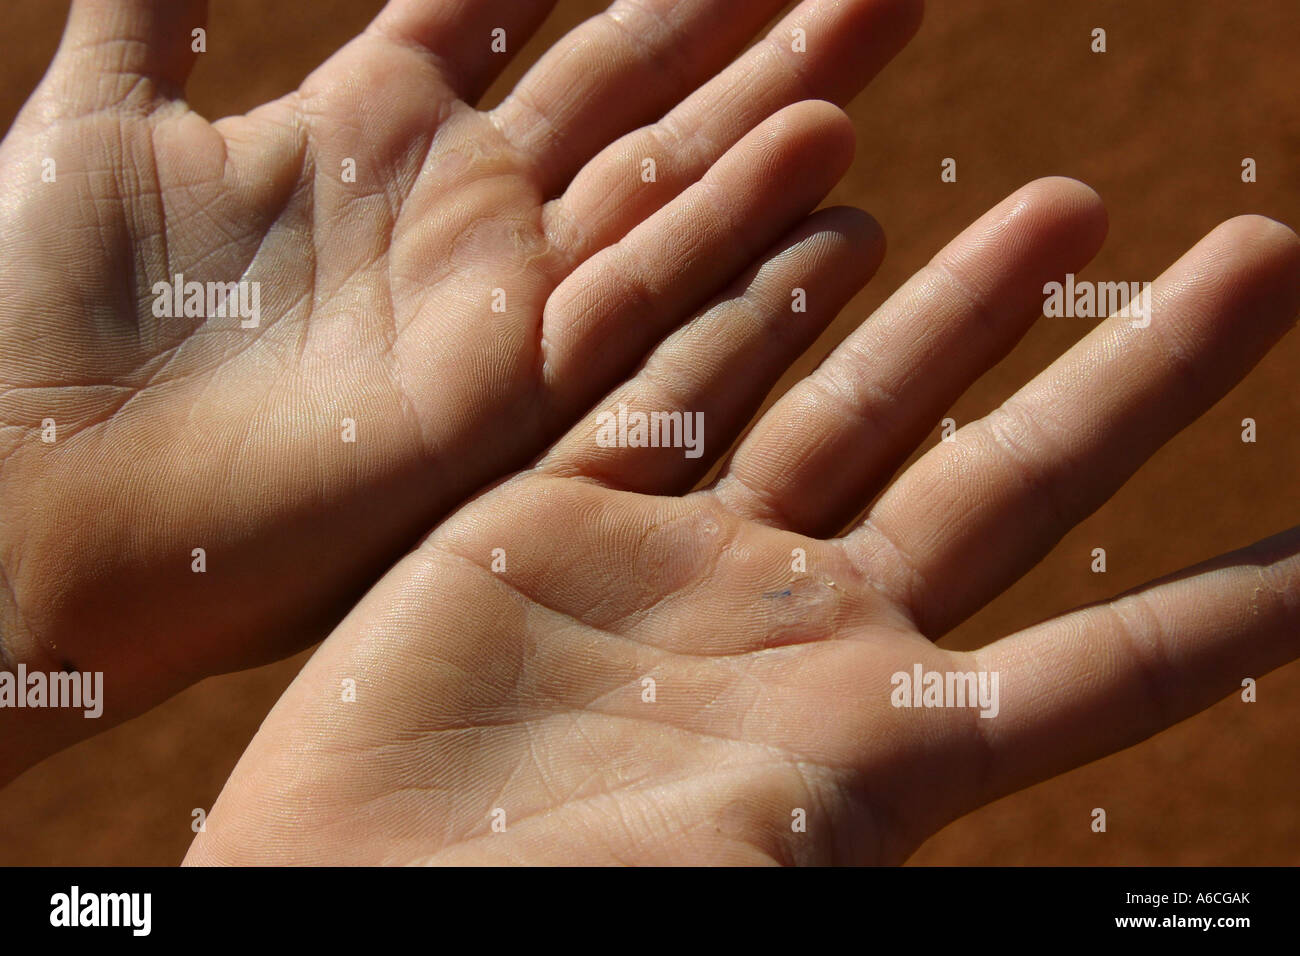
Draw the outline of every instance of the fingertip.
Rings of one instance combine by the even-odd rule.
[[[1055,195],[1084,207],[1104,209],[1104,204],[1100,196],[1092,187],[1080,180],[1066,176],[1053,175],[1036,179],[1026,185],[1025,189],[1032,189]]]
[[[807,99],[792,104],[777,112],[773,117],[783,117],[794,120],[794,125],[816,130],[830,136],[838,136],[852,145],[856,139],[856,132],[851,119],[843,108],[825,99]]]
[[[1300,255],[1300,238],[1290,226],[1278,220],[1259,214],[1244,214],[1232,218],[1222,223],[1211,232],[1211,236],[1218,236],[1230,242],[1261,246],[1293,258]]]
[[[883,229],[873,216],[858,208],[846,206],[832,206],[815,211],[769,253],[769,260],[798,255],[800,262],[798,269],[801,274],[829,276],[839,285],[852,282],[858,289],[873,276],[884,257],[885,242]]]
[[[813,217],[820,229],[833,232],[840,239],[863,269],[873,274],[884,259],[887,249],[887,240],[882,226],[871,214],[856,207],[846,206],[831,206],[820,211]]]
[[[773,176],[788,175],[788,171],[782,170],[779,156],[796,154],[801,168],[829,170],[836,182],[851,165],[856,148],[856,133],[851,120],[841,108],[825,100],[805,100],[787,106],[770,116],[751,133],[766,141],[772,148],[773,158],[769,172]]]
[[[1300,275],[1300,239],[1290,227],[1279,221],[1259,214],[1247,214],[1234,217],[1219,224],[1194,247],[1200,252],[1225,265],[1230,260],[1236,268],[1244,268],[1251,274],[1262,278],[1270,275],[1277,280],[1295,286]]]
[[[1286,224],[1266,216],[1255,214],[1236,216],[1225,222],[1216,230],[1230,242],[1247,261],[1246,268],[1260,284],[1260,294],[1263,304],[1279,309],[1286,319],[1293,323],[1300,309],[1300,237]]]
[[[844,110],[835,104],[824,99],[810,98],[791,103],[778,109],[759,125],[760,129],[765,126],[782,125],[797,127],[835,122],[841,119],[847,120],[847,115]]]
[[[994,254],[998,260],[1020,259],[1050,266],[1053,273],[1062,269],[1069,271],[1083,267],[1095,256],[1104,241],[1108,227],[1108,219],[1104,205],[1098,194],[1084,183],[1065,177],[1046,177],[1026,183],[987,212],[939,253],[942,258],[961,260],[975,254]]]
[[[1101,196],[1087,184],[1074,178],[1062,176],[1048,176],[1030,182],[1017,193],[1027,201],[1043,205],[1051,209],[1077,229],[1086,230],[1088,235],[1094,237],[1098,249],[1108,229],[1108,214]]]
[[[1186,291],[1193,288],[1200,290],[1200,306],[1225,322],[1274,327],[1280,334],[1292,325],[1300,308],[1300,239],[1286,224],[1262,215],[1240,215],[1220,223],[1183,255],[1166,273],[1174,288]]]

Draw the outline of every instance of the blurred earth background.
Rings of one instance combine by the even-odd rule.
[[[1257,212],[1300,226],[1300,4],[1292,0],[1087,0],[931,0],[919,35],[850,107],[859,135],[857,162],[827,202],[860,205],[879,219],[890,251],[878,275],[794,370],[800,376],[969,222],[1024,182],[1052,173],[1080,178],[1099,191],[1110,212],[1110,239],[1081,277],[1098,281],[1152,279],[1216,224],[1238,213]],[[1236,696],[1142,744],[1000,801],[952,824],[921,847],[912,864],[1295,864],[1300,862],[1300,663],[1260,680],[1257,703],[1247,706]],[[968,648],[1296,524],[1300,508],[1300,334],[1294,330],[1235,391],[1169,445],[1016,586],[943,642]],[[146,715],[46,760],[0,792],[0,864],[176,864],[190,844],[192,809],[209,807],[266,712],[308,655],[206,681]],[[212,0],[207,49],[193,73],[189,100],[209,119],[240,112],[288,92],[377,13],[383,0]],[[48,64],[66,18],[66,0],[6,0],[0,37],[0,127],[5,130]],[[1092,327],[1091,319],[1041,319],[1010,356],[972,388],[948,413],[962,424],[989,411]],[[599,0],[560,0],[557,10],[487,97],[493,104],[543,49],[605,5]],[[943,157],[957,158],[958,183],[939,182]],[[1107,550],[1108,574],[1090,573],[1090,550]],[[1091,808],[1107,808],[1108,833],[1091,832]],[[1257,419],[1258,443],[1240,442],[1242,418]],[[1258,183],[1241,183],[1241,160],[1257,159]],[[1091,53],[1091,29],[1107,30],[1108,53]]]

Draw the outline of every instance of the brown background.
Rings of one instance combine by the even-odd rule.
[[[891,253],[875,280],[799,367],[802,372],[963,226],[1018,185],[1044,174],[1082,178],[1101,193],[1110,211],[1111,238],[1084,278],[1151,279],[1217,222],[1245,211],[1300,224],[1296,49],[1300,49],[1300,5],[1293,0],[1045,2],[1041,0],[931,0],[920,35],[850,108],[859,133],[858,161],[830,201],[861,205],[882,221]],[[1300,825],[1293,807],[1300,778],[1300,665],[1294,664],[1259,682],[1259,702],[1248,707],[1235,697],[1137,747],[996,803],[951,825],[921,848],[915,863],[1293,864],[1300,861]],[[1114,499],[1066,538],[1039,567],[944,643],[968,647],[1295,524],[1300,453],[1300,334],[1293,332],[1238,389],[1156,456]],[[209,680],[152,713],[48,760],[0,793],[0,864],[174,864],[189,845],[191,808],[209,807],[259,721],[306,655],[256,671]],[[209,21],[209,50],[195,70],[190,100],[210,118],[243,111],[292,89],[313,67],[365,25],[383,0],[214,0]],[[7,125],[44,70],[61,30],[67,4],[50,0],[8,0],[0,46],[0,124]],[[950,412],[962,423],[989,410],[1087,330],[1087,320],[1042,320],[1008,359],[982,379]],[[490,96],[492,101],[544,47],[603,5],[599,0],[561,0],[559,8]],[[1108,574],[1091,574],[1088,553],[1099,545],[1108,550]],[[939,162],[948,155],[958,160],[958,183],[939,183]],[[1248,415],[1259,422],[1258,444],[1241,443],[1239,422]],[[1109,833],[1092,834],[1089,813],[1097,805],[1108,810]],[[1259,183],[1240,183],[1240,162],[1247,155],[1258,160]],[[1106,27],[1109,52],[1090,53],[1090,31]]]

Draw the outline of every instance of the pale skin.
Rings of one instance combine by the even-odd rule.
[[[814,302],[803,322],[789,326],[775,369],[807,345],[872,273],[880,255],[879,227],[857,210],[814,210],[852,160],[852,128],[840,109],[913,34],[921,9],[914,0],[808,0],[746,51],[781,0],[620,1],[543,57],[499,107],[484,113],[473,105],[550,9],[548,0],[390,1],[374,23],[286,97],[244,115],[210,122],[187,107],[183,91],[205,5],[195,0],[74,0],[66,34],[50,70],[0,148],[0,520],[0,664],[105,673],[105,716],[95,723],[60,714],[5,711],[0,782],[62,745],[147,709],[199,678],[280,657],[323,637],[364,590],[440,518],[485,484],[530,463],[671,331],[721,296],[746,269],[768,263],[760,298],[802,282]],[[261,324],[250,330],[237,318],[156,317],[154,286],[180,273],[189,281],[260,283]],[[806,31],[807,53],[790,52],[792,27]],[[507,55],[491,49],[495,27],[505,29]]]
[[[488,491],[445,521],[374,587],[314,655],[259,730],[191,848],[188,863],[541,864],[898,863],[945,823],[997,797],[1142,740],[1300,655],[1300,528],[961,654],[932,643],[1017,579],[1166,441],[1223,395],[1293,325],[1300,302],[1300,239],[1265,217],[1242,216],[1216,228],[1156,279],[1149,327],[1113,315],[989,415],[936,442],[937,417],[1035,321],[1045,281],[1082,267],[1101,245],[1106,220],[1097,196],[1074,180],[1046,179],[1025,186],[959,236],[755,425],[710,487],[678,497],[708,466],[673,449],[600,447],[594,417],[575,427],[535,466]],[[734,340],[747,319],[722,306],[682,328],[600,406],[705,412],[713,455],[727,448],[757,396],[747,349],[724,349],[701,371],[700,348]],[[922,670],[999,674],[999,711],[987,720],[974,708],[895,708],[892,674]],[[922,441],[929,450],[891,485],[893,470]],[[754,342],[790,318],[772,314]],[[883,490],[861,522],[852,519]]]
[[[282,655],[316,638],[420,534],[454,512],[379,581],[327,640],[264,724],[191,851],[191,862],[896,862],[945,822],[992,798],[1136,741],[1296,656],[1298,536],[1295,531],[1109,605],[1075,612],[966,656],[931,643],[1016,579],[1169,437],[1227,390],[1295,321],[1300,251],[1289,229],[1253,216],[1224,224],[1161,277],[1151,329],[1110,320],[1000,410],[934,448],[838,539],[969,382],[1001,356],[1039,312],[1043,282],[1084,266],[1102,239],[1105,215],[1087,187],[1063,179],[1032,183],[966,232],[757,425],[712,487],[686,495],[783,369],[870,276],[883,250],[876,225],[853,209],[810,213],[851,160],[851,129],[834,105],[855,93],[916,28],[915,2],[806,2],[752,52],[709,80],[781,3],[627,2],[549,55],[497,111],[471,109],[505,59],[489,53],[488,29],[504,24],[512,52],[546,11],[547,2],[391,3],[375,25],[283,101],[210,125],[182,101],[196,2],[76,0],[64,49],[0,151],[8,191],[0,215],[0,627],[7,664],[106,671],[111,692],[104,724],[6,712],[0,781],[69,740],[144,709],[201,676]],[[705,412],[708,455],[596,448],[590,410],[617,405]],[[263,282],[262,327],[154,318],[149,288],[179,271],[190,279]],[[890,707],[890,675],[920,662],[926,669],[998,671],[1000,715]],[[456,511],[462,499],[545,452],[543,460]],[[785,56],[792,22],[809,33],[804,59]],[[809,313],[789,313],[792,286],[808,289]],[[645,155],[661,156],[654,184],[640,178]],[[357,421],[357,443],[338,440],[343,417]],[[45,417],[60,423],[54,444],[39,440]],[[209,570],[191,572],[191,549],[203,546]],[[59,180],[41,182],[42,159],[55,159]],[[506,290],[506,312],[490,312],[493,289]],[[339,176],[345,158],[356,159],[357,184]]]

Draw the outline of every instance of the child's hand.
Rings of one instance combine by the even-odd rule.
[[[1000,795],[1133,743],[1202,708],[1300,652],[1300,534],[1295,531],[1107,603],[1065,615],[971,653],[948,652],[930,643],[995,596],[1118,487],[1161,444],[1226,392],[1294,322],[1300,293],[1300,241],[1276,222],[1249,216],[1219,226],[1155,282],[1150,326],[1110,318],[995,412],[930,448],[847,537],[821,541],[867,505],[958,394],[1007,350],[1041,310],[1043,284],[1082,267],[1101,243],[1105,217],[1094,194],[1070,180],[1044,180],[1024,188],[966,231],[757,424],[712,488],[683,498],[655,496],[689,486],[744,422],[770,382],[766,329],[724,307],[671,338],[640,375],[600,407],[705,415],[705,455],[689,459],[680,448],[600,448],[594,417],[565,436],[542,463],[460,510],[386,576],[327,640],[272,712],[232,777],[188,856],[191,862],[436,862],[659,863],[899,861],[944,823]],[[743,343],[701,370],[711,340]],[[954,675],[967,673],[975,699],[956,707]],[[895,706],[931,699],[931,673],[944,685],[940,707]]]
[[[832,104],[852,96],[916,29],[918,1],[809,2],[720,74],[782,0],[619,3],[550,51],[498,109],[480,113],[472,105],[549,9],[545,0],[393,1],[376,22],[286,97],[246,115],[209,123],[186,107],[182,87],[196,56],[203,5],[192,0],[76,0],[60,53],[0,153],[0,665],[105,672],[105,718],[6,712],[0,781],[58,744],[143,710],[199,677],[285,655],[325,633],[373,580],[444,513],[486,483],[526,464],[675,327],[750,264],[812,233],[873,228],[845,212],[803,221],[849,165],[851,124]],[[878,255],[865,242],[807,262],[791,285],[808,285],[812,305],[803,331],[812,336],[865,280]],[[806,53],[792,50],[792,28],[804,30]]]

